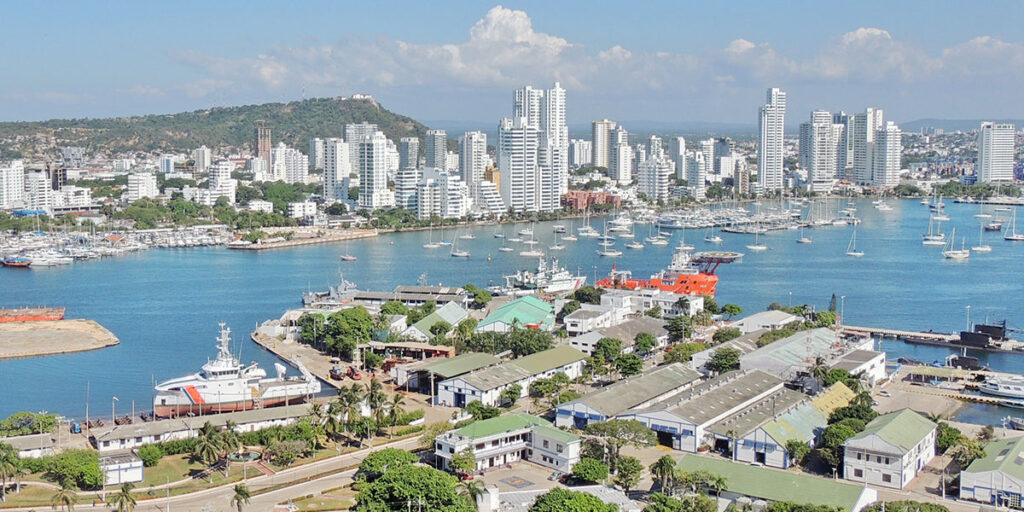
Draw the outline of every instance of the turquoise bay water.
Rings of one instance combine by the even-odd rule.
[[[460,230],[478,236],[475,240],[458,240],[458,246],[473,253],[469,260],[449,257],[447,248],[423,250],[428,232],[400,233],[360,241],[255,253],[214,248],[150,250],[142,254],[40,270],[0,269],[0,306],[66,305],[68,318],[95,318],[122,340],[120,345],[98,351],[0,362],[0,417],[21,410],[46,410],[72,416],[84,416],[88,384],[91,414],[107,414],[114,395],[119,415],[129,412],[133,399],[138,410],[149,409],[152,382],[192,373],[214,354],[218,322],[227,322],[244,361],[255,360],[268,369],[276,358],[249,341],[248,334],[255,325],[300,304],[301,292],[337,283],[339,269],[362,289],[389,290],[400,284],[412,284],[425,272],[429,284],[500,284],[502,275],[537,264],[534,260],[498,251],[501,241],[493,237],[496,226]],[[952,331],[966,327],[968,304],[973,321],[1008,319],[1010,327],[1024,327],[1024,288],[1020,281],[1024,243],[1003,242],[1001,234],[986,233],[992,253],[972,255],[968,262],[944,261],[940,247],[922,247],[919,236],[928,229],[928,209],[914,201],[889,201],[895,211],[877,212],[868,201],[858,201],[857,247],[867,254],[861,259],[844,255],[854,227],[827,227],[805,231],[814,244],[795,244],[799,231],[776,231],[761,237],[770,250],[754,254],[745,248],[753,237],[723,233],[724,249],[747,253],[741,262],[719,268],[718,302],[736,302],[748,312],[760,311],[773,301],[796,304],[809,303],[825,309],[832,293],[845,297],[846,324],[910,329]],[[617,244],[624,256],[612,259],[598,257],[596,238],[565,243],[568,249],[558,254],[567,267],[585,273],[591,283],[595,272],[606,276],[613,263],[642,277],[665,268],[683,232],[677,231],[670,247],[650,247],[636,252]],[[979,206],[947,204],[951,221],[942,230],[968,236],[967,247],[977,243]],[[883,345],[891,360],[901,356],[927,361],[942,360],[948,350],[886,341]],[[1024,372],[1024,354],[974,354],[998,370]],[[540,223],[535,228],[541,249],[554,244],[553,223]],[[703,242],[704,231],[686,231],[687,241],[703,251],[717,248]],[[969,409],[970,420],[985,421],[997,417],[998,412]],[[358,257],[357,262],[341,263],[337,256],[346,251]],[[502,227],[509,238],[526,225]],[[637,227],[637,239],[648,235],[648,226]]]

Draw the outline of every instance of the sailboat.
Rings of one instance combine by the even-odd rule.
[[[749,250],[757,252],[764,251],[768,247],[759,241],[759,234],[760,230],[755,230],[755,239],[754,243],[746,246]]]
[[[497,229],[499,230],[496,230],[494,234],[493,233],[494,238],[498,238],[502,239],[506,238],[504,233],[501,229]]]
[[[681,239],[680,244],[677,249],[680,251],[691,251],[696,248],[692,245],[688,245],[685,240],[685,235],[686,231],[684,228],[681,232]]]
[[[458,237],[459,239],[466,240],[472,240],[476,239],[476,235],[469,233],[465,234],[463,234]]]
[[[1004,234],[1004,239],[1008,241],[1024,241],[1024,234],[1020,234],[1016,233],[1015,228],[1016,209],[1014,209],[1011,216],[1011,221],[1010,225]]]
[[[864,252],[856,249],[856,228],[854,228],[852,236],[847,248],[846,255],[854,257],[860,257],[864,256]]]
[[[812,239],[804,235],[804,231],[801,227],[801,234],[800,238],[797,239],[796,242],[802,244],[810,244],[812,243]]]
[[[462,250],[457,249],[457,244],[452,242],[451,246],[450,257],[467,258],[471,255],[468,251]]]
[[[570,221],[570,226],[566,234],[561,235],[561,241],[577,241],[578,239],[573,230],[573,223],[574,222]]]
[[[706,233],[704,241],[708,243],[719,244],[723,243],[723,239],[719,236],[715,234],[714,227],[708,229],[707,233]]]
[[[440,244],[436,243],[432,241],[432,223],[428,231],[428,243],[423,244],[423,248],[428,249],[436,249],[440,247]]]
[[[440,226],[440,241],[437,243],[441,246],[451,246],[453,245],[451,241],[450,240],[446,240],[444,239],[443,230],[443,220]]]
[[[933,223],[934,217],[930,216],[929,225],[929,229],[927,234],[922,235],[922,245],[945,245],[945,234],[941,232],[941,221],[938,222],[938,231],[933,233]]]
[[[514,251],[514,249],[506,244],[507,240],[507,238],[506,240],[503,233],[502,235],[502,245],[497,249],[501,252],[510,252]]]
[[[954,249],[955,237],[955,227],[952,232],[951,238],[948,244],[942,253],[945,258],[950,259],[955,259],[959,260],[966,259],[970,256],[970,251],[965,248],[965,240],[962,241],[962,248],[959,250]]]
[[[629,243],[625,244],[626,247],[631,249],[635,249],[637,250],[645,248],[645,246],[642,242],[635,240],[634,240]]]
[[[979,245],[972,247],[971,250],[975,252],[992,252],[992,247],[984,243],[983,238],[983,231],[984,233],[983,227],[979,224]]]

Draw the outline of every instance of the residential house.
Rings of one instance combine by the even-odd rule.
[[[863,431],[844,442],[843,478],[864,484],[903,489],[922,471],[935,455],[936,424],[913,410],[904,409],[879,416],[868,423]]]
[[[461,428],[449,431],[437,437],[435,441],[435,456],[440,462],[441,467],[450,470],[452,457],[468,450],[475,458],[477,472],[526,460],[568,474],[580,459],[581,437],[557,428],[544,419],[522,413],[510,413],[488,419],[473,422]]]
[[[522,357],[500,364],[441,381],[438,387],[436,403],[447,406],[463,407],[472,401],[480,401],[485,405],[496,405],[500,403],[502,392],[515,384],[520,387],[520,397],[527,397],[529,385],[535,380],[541,378],[549,378],[558,373],[565,373],[571,380],[581,376],[586,357],[583,353],[569,346],[560,346],[551,349]]]

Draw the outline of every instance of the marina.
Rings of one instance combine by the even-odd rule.
[[[536,265],[537,260],[517,255],[527,246],[494,236],[493,224],[461,228],[477,238],[458,242],[473,258],[451,259],[448,250],[425,251],[429,231],[391,233],[344,243],[310,245],[277,251],[233,251],[222,247],[140,251],[113,258],[83,261],[42,272],[1,269],[0,305],[9,307],[50,302],[59,296],[70,316],[94,318],[117,336],[121,344],[102,350],[51,357],[0,361],[0,387],[33,380],[36,396],[0,396],[0,413],[43,409],[82,416],[88,391],[93,400],[114,396],[141,404],[152,401],[152,383],[188,374],[203,364],[210,349],[211,327],[222,321],[242,332],[297,305],[301,294],[335,285],[343,264],[346,278],[365,290],[389,290],[418,282],[424,273],[426,284],[502,286],[505,276]],[[856,200],[863,222],[858,226],[857,247],[867,254],[854,260],[842,254],[851,237],[851,226],[824,226],[814,229],[814,244],[798,244],[799,230],[777,230],[760,235],[769,250],[753,253],[743,248],[753,240],[749,235],[715,231],[723,243],[704,242],[705,230],[687,230],[687,243],[701,249],[745,252],[741,262],[719,267],[716,294],[720,303],[734,302],[749,312],[763,311],[771,302],[811,304],[823,309],[834,292],[846,324],[891,327],[913,332],[936,331],[950,333],[965,328],[967,304],[974,319],[1007,319],[1010,326],[1024,324],[1024,314],[1013,306],[1024,301],[1014,264],[1024,259],[1024,246],[992,238],[992,252],[958,263],[945,261],[937,249],[921,245],[921,233],[927,231],[930,210],[916,201],[889,201],[892,212],[874,210],[869,200]],[[598,240],[581,236],[557,253],[560,266],[592,283],[608,275],[615,266],[643,280],[664,270],[682,237],[681,230],[663,230],[641,223],[634,228],[637,235],[666,236],[667,245],[653,245],[610,259],[595,256]],[[885,337],[880,344],[891,360],[906,357],[922,361],[940,360],[962,348],[908,343]],[[967,233],[977,232],[979,205],[955,203],[944,209],[952,220],[945,224]],[[1017,353],[971,350],[967,351],[995,370],[1019,373],[1024,366]],[[245,337],[237,339],[244,361],[256,360],[264,369],[281,360]],[[556,242],[555,222],[538,222],[533,227],[534,237],[544,249]],[[590,218],[571,227],[579,234],[584,226],[603,227],[603,218]],[[528,223],[504,227],[508,235],[530,227]],[[354,263],[339,262],[342,252],[359,258]],[[39,375],[58,375],[63,379],[35,379]],[[501,245],[515,248],[515,252],[498,251]],[[980,414],[969,405],[965,413]],[[187,308],[175,305],[184,298]]]

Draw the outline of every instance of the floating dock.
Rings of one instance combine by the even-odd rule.
[[[80,319],[67,320],[0,323],[0,359],[24,358],[95,350],[119,344],[118,338],[95,321]]]

